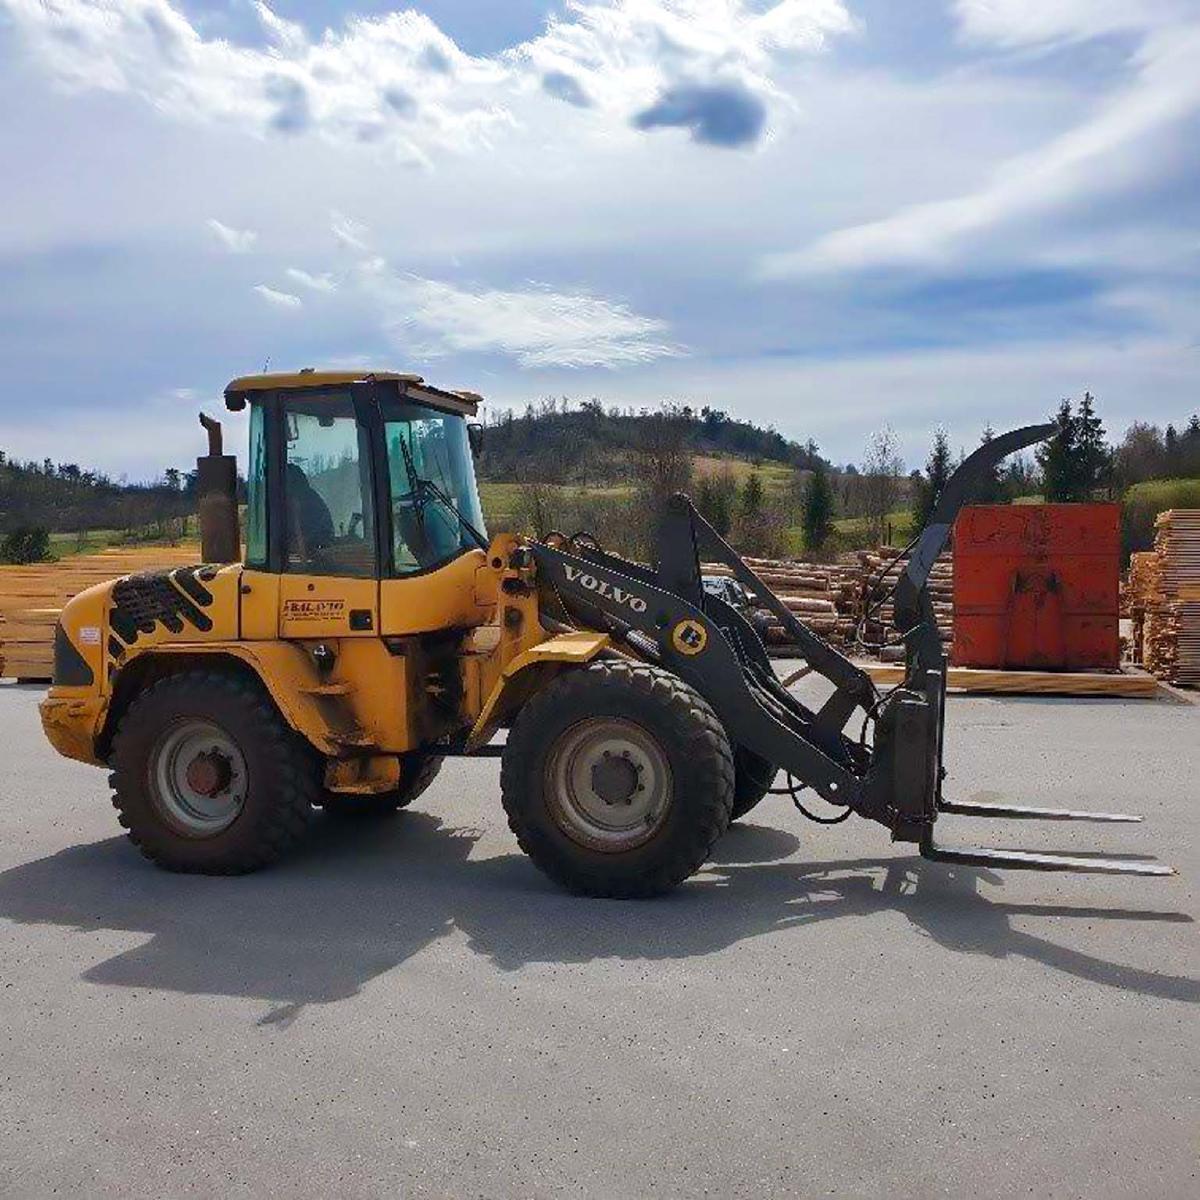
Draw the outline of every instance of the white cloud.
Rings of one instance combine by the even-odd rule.
[[[820,50],[828,37],[854,27],[842,0],[571,0],[564,16],[551,16],[544,34],[493,58],[467,55],[427,16],[413,9],[368,17],[348,16],[341,31],[327,29],[319,39],[260,3],[254,5],[266,45],[260,48],[204,36],[170,0],[54,0],[0,0],[29,47],[65,88],[135,94],[173,119],[231,124],[258,135],[294,136],[312,131],[337,144],[385,145],[411,164],[427,164],[436,151],[473,149],[515,121],[510,108],[518,94],[537,94],[548,107],[565,99],[581,108],[596,107],[600,124],[627,124],[640,112],[656,112],[658,118],[641,128],[670,124],[690,128],[698,141],[731,145],[757,140],[768,103],[784,101],[772,82],[772,69],[790,54]],[[692,89],[693,104],[683,112],[671,98],[682,89]],[[752,121],[737,116],[748,103],[758,106]],[[721,113],[733,103],[732,125]]]
[[[1129,30],[1138,30],[1180,19],[1187,15],[1187,5],[1179,0],[1020,0],[955,0],[954,8],[963,41],[1009,47],[1027,46],[1050,42],[1083,40]]]
[[[666,322],[635,313],[627,306],[584,292],[562,292],[534,284],[520,290],[481,289],[469,290],[439,281],[392,271],[381,259],[364,264],[359,277],[362,287],[378,306],[390,336],[408,350],[424,356],[439,356],[452,353],[501,353],[514,359],[523,368],[568,367],[619,367],[682,354],[682,350],[665,340]]]
[[[365,225],[346,216],[339,212],[335,211],[330,214],[330,227],[336,241],[342,246],[350,250],[363,251],[367,250],[367,240],[369,231]]]
[[[240,254],[248,253],[257,241],[258,233],[253,230],[239,230],[229,226],[214,218],[209,218],[206,222],[206,226],[216,237],[221,244],[231,253]]]
[[[299,296],[272,288],[264,284],[259,284],[254,286],[253,290],[269,303],[274,306],[285,309],[300,309],[304,303]]]
[[[959,36],[921,45],[906,6],[845,1],[863,20],[851,54],[820,53],[821,44],[851,50],[845,6],[753,0],[562,2],[545,34],[490,59],[470,59],[405,16],[411,47],[393,48],[388,17],[333,22],[332,34],[311,33],[263,14],[270,31],[243,44],[217,42],[191,0],[138,0],[0,0],[0,160],[23,164],[0,221],[0,350],[19,373],[13,396],[37,394],[54,357],[89,363],[62,403],[83,420],[98,402],[134,416],[140,398],[188,381],[216,398],[227,377],[273,363],[298,366],[354,351],[355,364],[422,366],[409,355],[440,355],[437,374],[516,403],[551,392],[650,405],[669,395],[752,415],[849,458],[886,413],[922,459],[930,426],[956,415],[1001,427],[1015,396],[1041,414],[1062,393],[1094,389],[1112,430],[1126,412],[1178,423],[1195,407],[1197,246],[1187,218],[1195,199],[1194,127],[1169,115],[1190,103],[1189,23],[1142,21],[1165,3],[1002,3],[956,6]],[[763,254],[798,247],[787,286],[760,288],[748,275]],[[161,468],[156,445],[109,448],[94,451],[147,472]],[[226,254],[210,213],[238,232],[262,231],[251,255]],[[697,150],[689,139],[757,139],[755,154]],[[181,288],[194,300],[185,329],[170,317]],[[397,171],[396,156],[433,161],[436,170]],[[135,363],[117,350],[133,337],[147,346]],[[20,402],[10,399],[0,421],[7,438]],[[434,10],[432,0],[373,5]],[[835,270],[812,274],[818,248]],[[854,267],[889,266],[866,281]],[[361,260],[381,256],[373,281]],[[40,458],[35,427],[23,444]]]
[[[427,16],[411,10],[374,17],[349,17],[342,32],[327,31],[315,40],[300,26],[277,17],[265,3],[255,5],[267,46],[260,48],[203,36],[169,0],[55,0],[0,0],[24,40],[60,83],[69,89],[133,93],[173,119],[230,123],[258,135],[298,135],[311,130],[336,143],[385,143],[410,162],[425,162],[428,147],[465,148],[507,119],[490,94],[507,73],[498,63],[464,54]]]
[[[849,32],[855,26],[841,0],[621,0],[601,2],[572,1],[563,17],[551,16],[544,34],[513,50],[510,60],[532,68],[542,88],[577,107],[596,107],[645,129],[669,124],[690,128],[696,141],[738,146],[758,139],[768,103],[785,100],[771,76],[781,57],[823,49],[830,36]],[[745,115],[751,104],[759,111]]]
[[[957,254],[963,237],[1008,221],[1072,203],[1090,203],[1105,190],[1128,185],[1142,142],[1156,131],[1200,109],[1200,23],[1147,32],[1135,59],[1136,75],[1132,83],[1100,103],[1089,118],[1035,150],[1000,162],[985,185],[968,193],[909,206],[885,218],[835,230],[801,250],[767,256],[760,271],[766,278],[787,278],[817,272],[948,261]],[[1033,36],[1014,27],[1010,37]],[[1054,28],[1066,28],[1065,16]]]
[[[293,281],[310,290],[323,293],[334,293],[337,289],[337,284],[332,274],[328,273],[322,273],[314,274],[298,268],[290,267],[285,272]]]

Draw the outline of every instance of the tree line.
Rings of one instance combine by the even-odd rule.
[[[906,472],[896,433],[886,426],[869,436],[860,463],[832,467],[812,440],[801,442],[710,407],[677,405],[635,410],[549,400],[490,419],[478,468],[481,479],[519,484],[515,510],[507,523],[530,533],[591,531],[605,543],[632,553],[647,554],[658,514],[672,492],[688,492],[711,525],[745,553],[772,555],[801,551],[818,557],[842,549],[893,541],[923,527],[946,481],[964,455],[953,453],[947,431],[936,429],[924,468]],[[1171,480],[1200,480],[1200,414],[1179,426],[1134,422],[1117,444],[1109,444],[1094,398],[1086,392],[1077,403],[1063,399],[1054,417],[1054,434],[1033,456],[1015,455],[980,479],[970,499],[977,503],[1005,503],[1027,496],[1052,501],[1124,498],[1126,550],[1143,549],[1152,541],[1154,515],[1164,507],[1195,506],[1194,490],[1180,490]],[[32,561],[49,553],[49,532],[107,529],[139,532],[139,536],[172,537],[195,511],[195,473],[169,468],[156,480],[133,484],[69,463],[17,461],[0,452],[0,560]]]
[[[131,484],[72,463],[20,461],[0,450],[0,561],[35,562],[50,556],[50,533],[106,529],[139,532],[145,536],[171,537],[195,509],[195,474],[169,468],[155,481]]]
[[[1033,461],[1019,454],[991,471],[980,482],[970,499],[976,503],[1006,503],[1019,498],[1036,496],[1049,504],[1122,499],[1124,552],[1148,548],[1153,538],[1153,518],[1165,508],[1194,506],[1195,488],[1187,484],[1200,480],[1200,414],[1192,414],[1180,432],[1173,423],[1164,428],[1140,420],[1131,424],[1120,441],[1110,445],[1092,393],[1086,391],[1076,406],[1068,399],[1062,400],[1054,416],[1052,436],[1036,449]],[[922,529],[947,479],[956,466],[945,429],[937,429],[924,470],[911,473],[913,528]],[[985,442],[993,436],[989,426],[982,437]]]
[[[570,470],[526,473],[514,525],[530,533],[589,531],[606,544],[645,556],[649,549],[656,517],[672,491],[686,491],[715,530],[744,553],[773,555],[799,551],[818,558],[839,550],[897,542],[924,528],[943,487],[966,453],[953,451],[947,431],[936,429],[925,467],[907,473],[895,431],[886,425],[869,437],[860,463],[832,468],[813,442],[795,443],[784,457],[751,460],[749,473],[730,456],[713,466],[714,442],[705,432],[704,413],[669,405],[659,411],[617,414],[636,423],[637,436],[625,443],[620,464],[605,468],[604,481],[632,480],[632,495],[589,495],[558,483],[580,477]],[[1063,399],[1054,417],[1054,434],[1031,454],[1014,455],[982,474],[968,498],[971,503],[1009,503],[1022,498],[1059,502],[1125,498],[1125,552],[1146,547],[1153,537],[1153,517],[1160,507],[1188,505],[1192,492],[1156,488],[1152,497],[1136,494],[1147,481],[1200,477],[1200,417],[1192,416],[1181,431],[1134,422],[1118,444],[1109,444],[1093,395],[1085,392],[1078,402]],[[559,423],[564,409],[553,405],[513,419],[536,444],[536,428]],[[787,485],[780,485],[779,470],[767,467],[786,467]],[[989,424],[980,440],[985,443],[996,435]]]

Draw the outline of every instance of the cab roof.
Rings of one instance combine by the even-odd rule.
[[[309,368],[296,372],[265,373],[236,378],[227,385],[224,393],[227,407],[232,411],[240,411],[254,394],[280,390],[316,390],[342,386],[366,380],[396,384],[399,394],[406,399],[465,416],[475,416],[482,397],[470,391],[449,391],[428,385],[420,375],[367,369],[357,370],[323,371]]]

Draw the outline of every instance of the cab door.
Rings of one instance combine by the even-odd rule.
[[[282,439],[281,485],[282,511],[273,531],[281,541],[278,630],[280,638],[303,639],[378,637],[379,622],[379,577],[369,435],[356,419],[349,389],[283,395],[279,410]]]

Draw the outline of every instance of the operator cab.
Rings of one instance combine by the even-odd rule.
[[[438,569],[464,552],[487,547],[471,449],[479,427],[467,423],[477,412],[479,396],[430,387],[417,375],[316,371],[234,379],[224,393],[230,411],[250,410],[245,562],[248,567],[277,573],[368,578],[401,578]]]
[[[447,391],[427,385],[419,376],[393,373],[303,371],[295,374],[266,374],[236,379],[225,389],[226,406],[232,411],[250,410],[242,619],[242,637],[320,638],[401,635],[476,625],[483,615],[460,604],[435,604],[426,580],[436,572],[454,595],[459,574],[468,579],[486,558],[487,541],[472,459],[482,430],[472,422],[481,399],[472,393]]]

